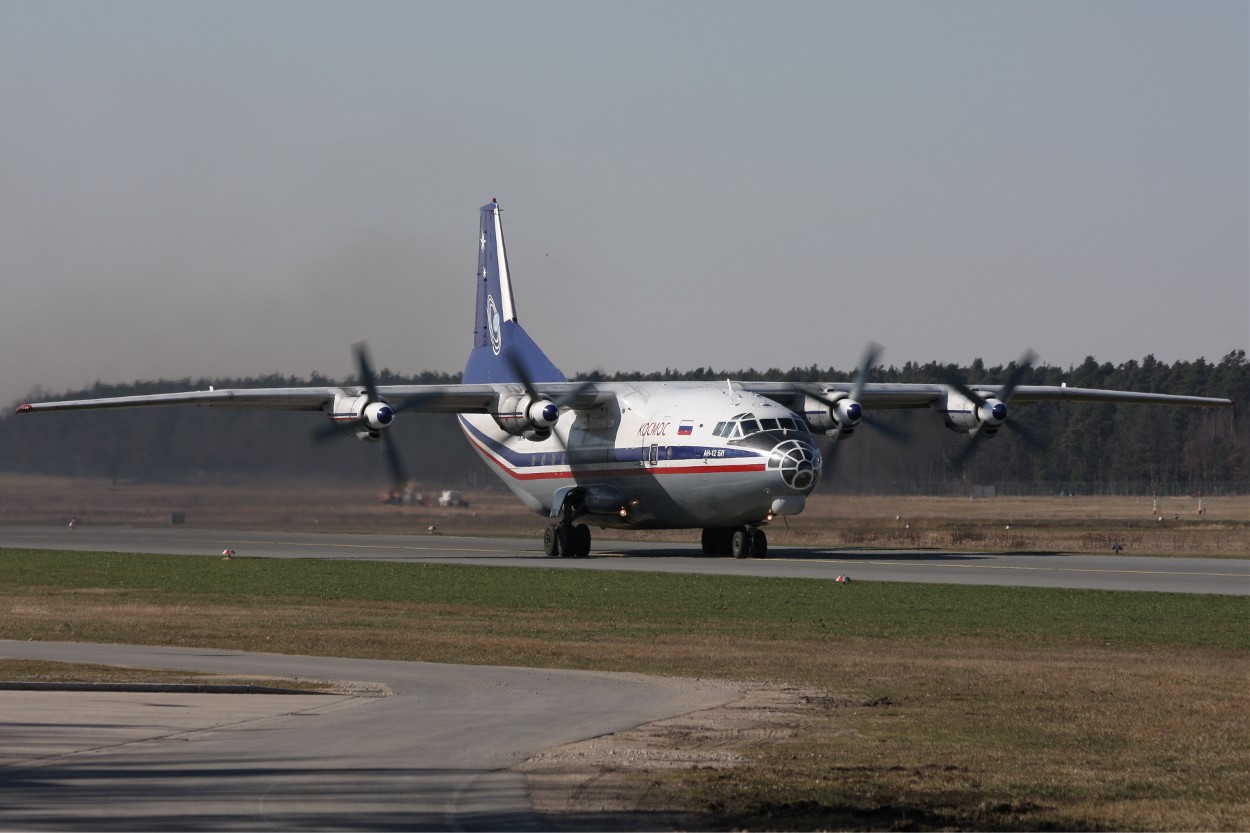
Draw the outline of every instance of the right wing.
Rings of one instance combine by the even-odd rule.
[[[18,406],[18,414],[59,411],[193,405],[213,408],[333,412],[335,399],[362,396],[365,389],[354,386],[333,387],[262,388],[254,389],[224,389],[32,403]],[[431,413],[490,413],[501,395],[512,394],[524,389],[518,384],[492,383],[488,384],[412,385],[379,386],[376,392],[398,408]],[[592,384],[560,382],[538,385],[542,394],[556,400],[573,395],[564,405],[574,409],[591,408],[615,395]]]

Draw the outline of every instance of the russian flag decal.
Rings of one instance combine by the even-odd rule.
[[[677,433],[683,436],[690,436],[693,432],[693,420],[683,420],[680,424]]]

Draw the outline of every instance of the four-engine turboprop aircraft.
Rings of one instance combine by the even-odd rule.
[[[980,442],[1008,424],[1008,404],[1049,400],[1230,407],[1228,399],[1018,384],[1032,359],[1026,357],[1003,385],[865,383],[864,379],[876,360],[874,347],[867,352],[855,383],[719,382],[569,382],[519,325],[497,202],[481,208],[474,345],[460,385],[377,386],[363,346],[357,346],[362,386],[214,390],[21,405],[18,412],[176,405],[323,411],[333,423],[323,434],[347,433],[367,441],[384,440],[395,479],[405,479],[389,430],[402,410],[455,413],[466,437],[485,462],[530,509],[556,520],[546,529],[543,546],[548,555],[587,556],[592,545],[588,524],[617,528],[701,528],[704,554],[764,557],[768,549],[762,526],[778,515],[798,514],[822,474],[822,456],[813,433],[844,441],[871,409],[930,408],[952,429]]]

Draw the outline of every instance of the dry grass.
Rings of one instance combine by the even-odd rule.
[[[1157,509],[1149,496],[1021,498],[850,497],[815,495],[802,515],[776,521],[769,529],[770,543],[776,546],[905,548],[1047,552],[1109,553],[1117,542],[1130,554],[1244,557],[1250,552],[1250,497],[1206,498],[1199,516],[1196,498],[1159,498]],[[184,512],[188,525],[206,528],[418,533],[433,525],[448,535],[539,535],[547,520],[527,511],[511,493],[498,489],[465,491],[469,509],[385,505],[378,490],[360,486],[353,488],[331,482],[155,484],[7,474],[0,482],[0,523],[65,523],[74,516],[86,524],[169,525],[172,512]],[[604,534],[698,544],[698,531],[619,533]]]
[[[789,743],[757,747],[752,776],[737,783],[739,811],[729,819],[731,826],[816,828],[1147,829],[1242,829],[1250,817],[1250,801],[1244,788],[1248,745],[1244,658],[1089,647],[1005,652],[993,643],[881,645],[853,639],[841,646],[839,658],[808,662],[804,675],[834,694],[817,704],[818,714],[800,716],[801,728]],[[721,801],[727,773],[696,771],[684,774],[681,788],[708,801]]]
[[[0,681],[32,683],[181,684],[241,687],[246,686],[260,686],[308,691],[331,691],[335,688],[330,682],[256,676],[221,675],[173,670],[56,662],[52,661],[0,659]]]

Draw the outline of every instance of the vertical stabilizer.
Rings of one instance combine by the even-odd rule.
[[[474,346],[462,378],[465,383],[493,383],[522,382],[514,368],[519,367],[531,383],[566,381],[564,376],[533,341],[518,322],[497,202],[493,200],[481,208],[480,232],[478,240],[479,258],[477,273],[476,313],[474,333]]]

